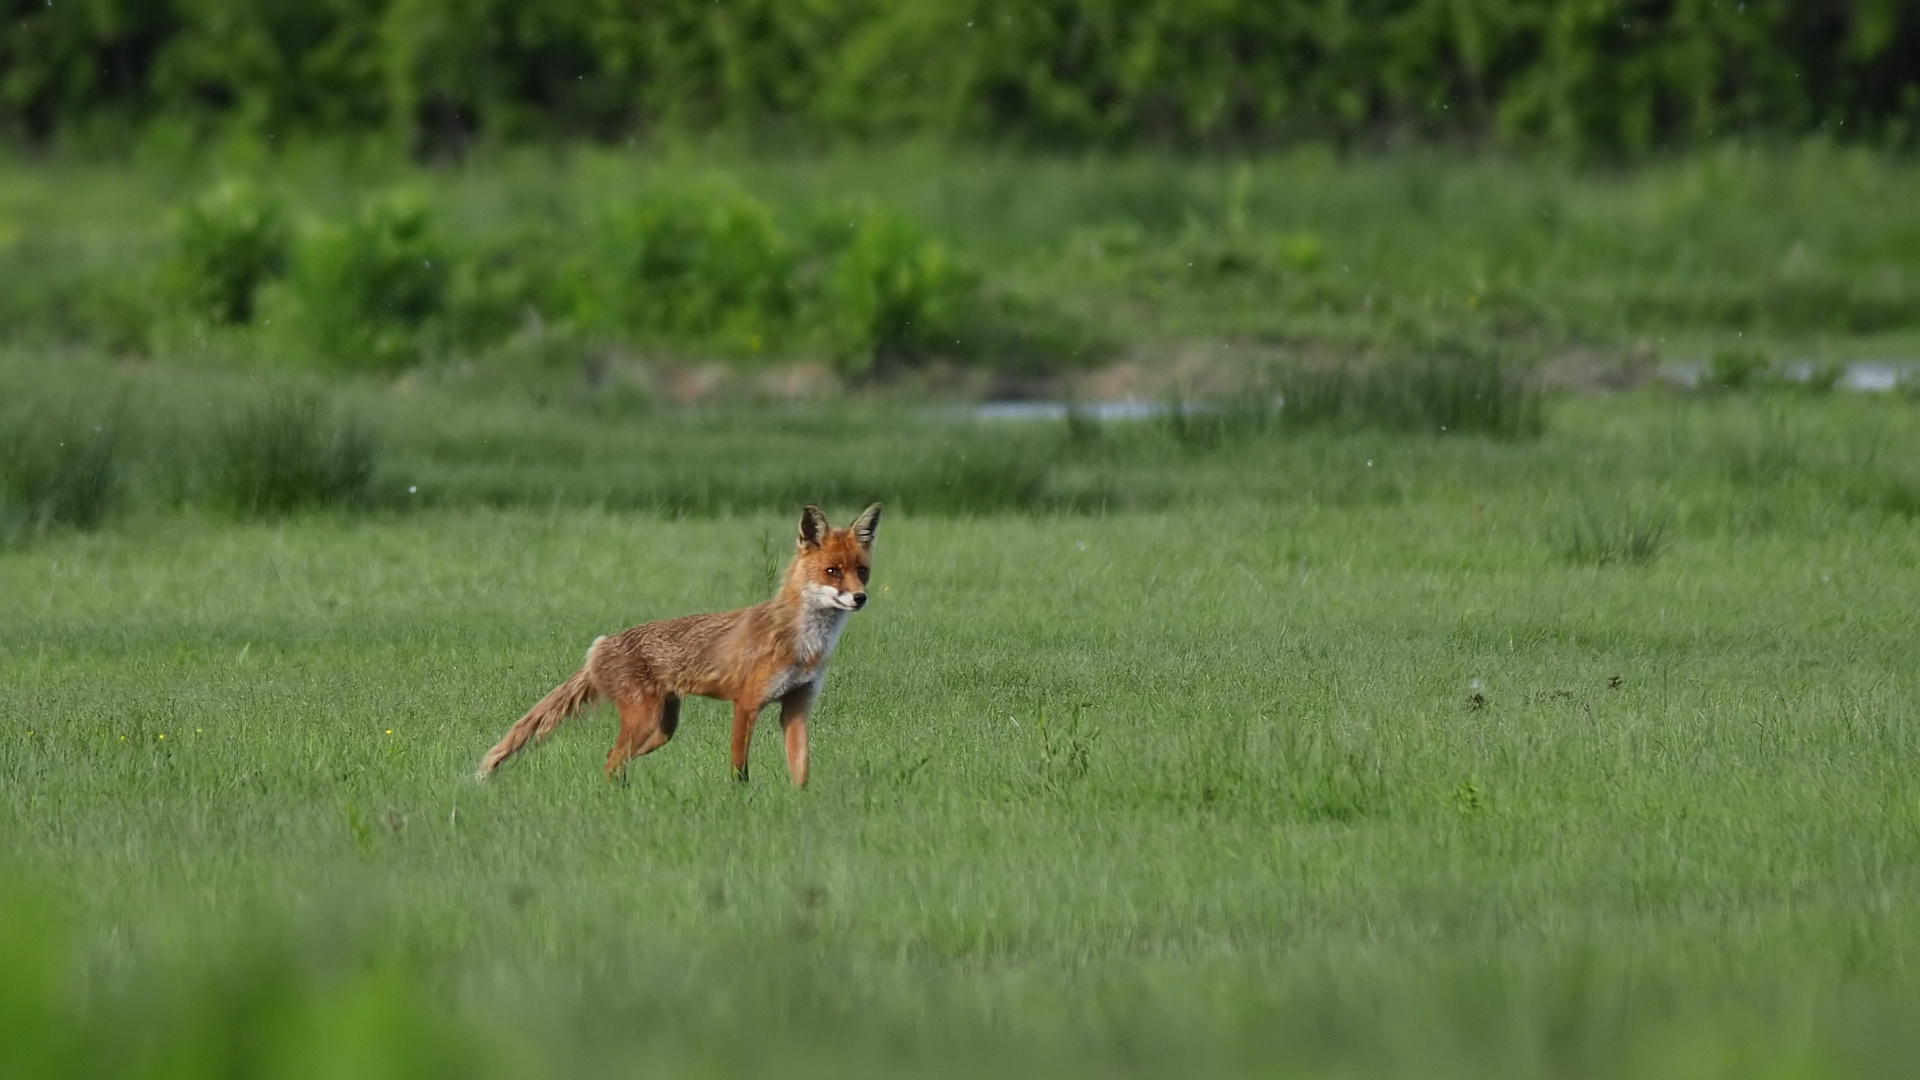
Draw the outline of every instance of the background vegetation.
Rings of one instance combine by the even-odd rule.
[[[71,161],[0,166],[0,339],[182,360],[367,372],[461,363],[599,379],[635,364],[815,362],[850,382],[958,365],[1026,376],[1192,356],[1197,366],[1448,358],[1519,365],[1583,350],[1617,370],[1745,348],[1761,363],[1899,355],[1913,347],[1920,321],[1920,205],[1906,197],[1920,174],[1906,159],[1815,142],[1792,150],[1724,149],[1619,174],[1416,151],[1347,160],[1317,149],[1230,163],[1147,156],[1078,161],[888,150],[777,157],[607,151],[507,152],[455,168],[423,168],[319,153],[264,162],[129,169]]]
[[[495,0],[333,0],[321,4],[202,0],[94,0],[85,4],[10,0],[0,10],[0,121],[25,140],[99,142],[132,131],[161,146],[232,136],[279,146],[315,137],[372,136],[422,154],[458,154],[476,142],[623,138],[717,131],[820,142],[906,135],[1060,148],[1269,146],[1306,137],[1357,142],[1405,132],[1610,156],[1674,148],[1737,132],[1794,135],[1823,130],[1843,139],[1910,144],[1920,129],[1920,14],[1900,0],[1676,0],[1299,0],[1290,3],[1067,0],[1014,4],[969,0],[728,0],[569,0],[532,6]]]

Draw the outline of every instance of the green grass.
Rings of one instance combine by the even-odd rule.
[[[1906,401],[1725,395],[1557,401],[1539,439],[1510,440],[1338,426],[1238,427],[1187,441],[1163,424],[998,427],[949,421],[871,401],[832,410],[626,411],[586,392],[347,384],[328,398],[381,437],[369,507],[240,524],[198,508],[193,453],[175,434],[273,387],[72,360],[10,368],[12,385],[49,399],[131,379],[125,507],[96,531],[56,533],[0,557],[0,823],[12,872],[57,918],[10,906],[14,952],[46,955],[0,991],[0,1031],[30,1032],[91,1074],[156,1075],[179,1060],[309,1060],[313,1046],[422,1054],[412,1071],[490,1066],[503,1075],[980,1072],[1482,1076],[1898,1075],[1909,1060],[1920,924],[1920,688],[1910,596],[1920,537],[1906,503],[1920,420]],[[727,780],[724,706],[691,701],[678,739],[610,786],[599,771],[612,731],[604,713],[572,723],[483,786],[469,779],[476,757],[603,632],[646,619],[758,600],[806,484],[852,475],[822,497],[839,520],[919,465],[1010,441],[1036,462],[1042,491],[1105,490],[1108,501],[893,505],[880,536],[872,605],[850,624],[814,725],[814,786],[788,790],[770,721],[756,742],[752,785]],[[1658,558],[1568,559],[1563,529],[1583,512],[1662,515]],[[723,503],[648,503],[675,484],[744,493]]]
[[[1603,407],[1525,394],[1480,416],[1530,427],[1491,439],[1462,424],[1459,394],[1396,389],[1378,378],[1334,385],[1324,399],[1272,410],[1272,384],[1257,383],[1224,405],[1139,423],[1100,424],[1078,415],[1057,423],[971,422],[952,405],[878,392],[790,407],[744,397],[702,410],[659,405],[612,377],[595,386],[562,377],[521,381],[447,370],[402,380],[326,383],[292,374],[100,361],[76,354],[32,353],[0,359],[0,387],[27,412],[99,427],[113,449],[115,513],[134,517],[165,508],[233,509],[235,482],[272,477],[275,500],[301,495],[393,514],[448,507],[543,508],[581,506],[703,516],[789,510],[806,501],[860,503],[878,497],[907,512],[966,514],[1049,511],[1085,515],[1231,503],[1402,504],[1442,491],[1455,500],[1478,500],[1491,490],[1534,499],[1560,529],[1582,502],[1624,506],[1692,531],[1764,532],[1782,524],[1833,528],[1859,514],[1912,519],[1920,485],[1911,402],[1769,393],[1636,395],[1621,429]],[[24,425],[44,438],[0,441],[19,450],[22,470],[45,458],[55,427]],[[1478,383],[1471,377],[1433,388],[1471,392]],[[287,401],[312,409],[288,420]],[[1289,403],[1302,383],[1282,383]]]

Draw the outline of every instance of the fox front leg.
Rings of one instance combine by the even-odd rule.
[[[780,722],[784,737],[785,750],[791,781],[796,788],[805,787],[808,777],[808,713],[816,695],[816,684],[807,684],[787,694],[782,700]]]
[[[730,757],[734,778],[737,782],[744,783],[748,780],[748,755],[753,728],[759,711],[759,705],[736,701],[734,705]]]

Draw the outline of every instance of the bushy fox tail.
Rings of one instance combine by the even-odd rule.
[[[484,779],[491,775],[503,761],[531,740],[544,738],[563,721],[575,715],[599,697],[599,691],[590,683],[587,668],[583,667],[543,698],[510,728],[504,738],[483,756],[478,766],[477,778]]]

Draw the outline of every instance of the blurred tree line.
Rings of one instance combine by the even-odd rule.
[[[456,154],[475,141],[645,138],[667,132],[734,132],[760,139],[824,141],[912,136],[1054,148],[1247,147],[1304,139],[1348,141],[1408,136],[1542,146],[1589,156],[1627,156],[1735,133],[1794,134],[1822,130],[1836,137],[1896,145],[1920,142],[1920,4],[1900,0],[558,0],[0,0],[0,126],[19,142],[110,143],[134,133],[188,141],[237,135],[269,142],[346,136],[394,139],[418,155]]]

